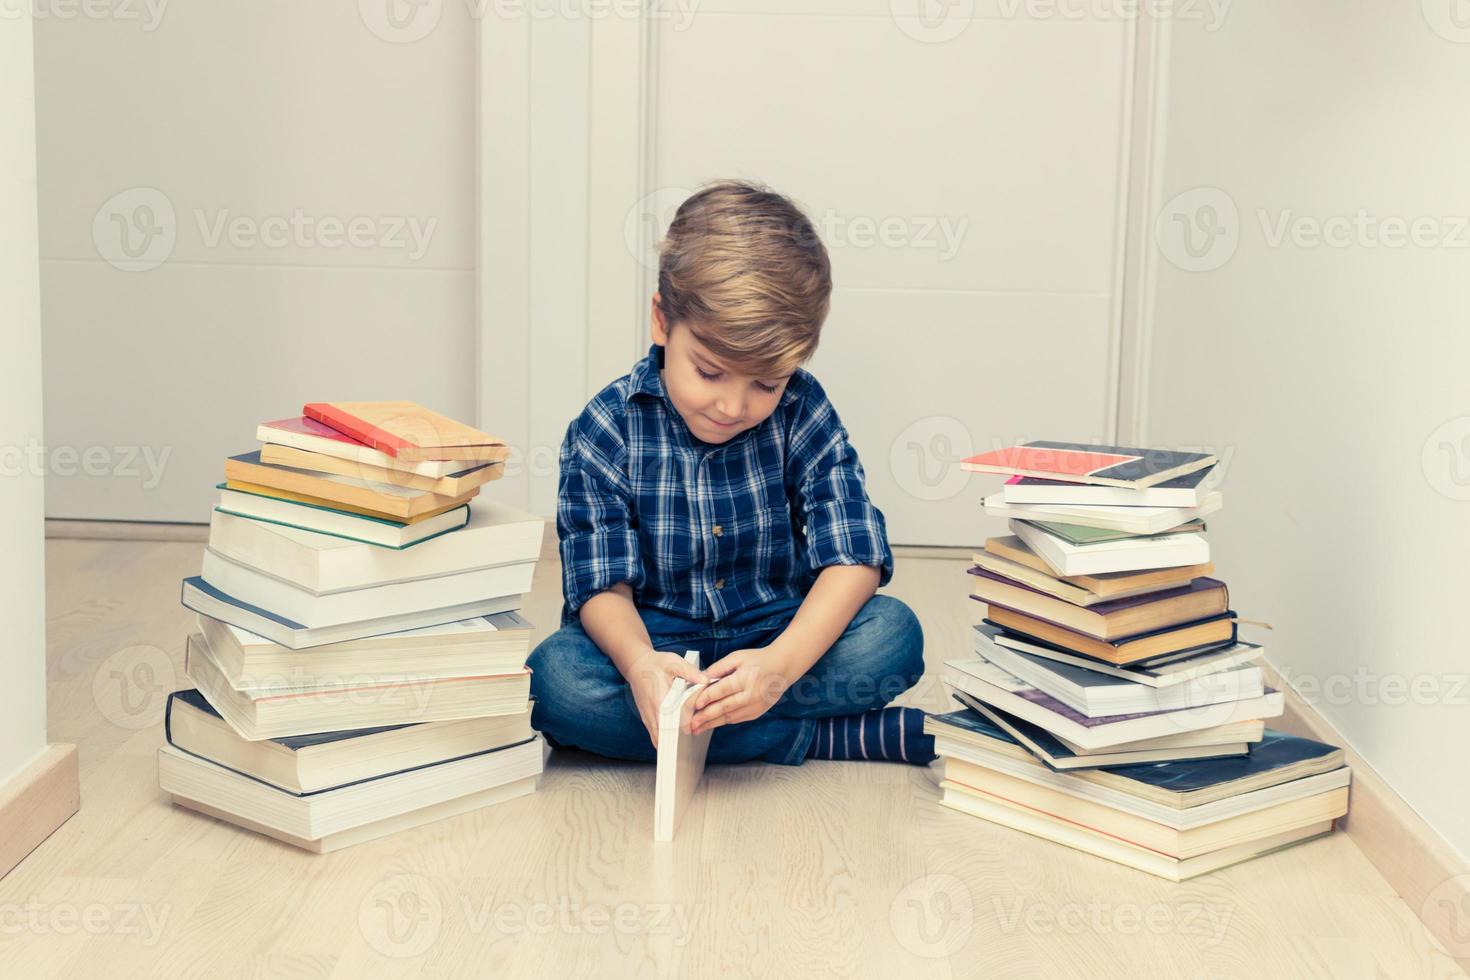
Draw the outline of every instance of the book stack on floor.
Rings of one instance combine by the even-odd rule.
[[[1204,488],[1216,458],[1207,454],[1037,441],[971,458],[962,464],[971,471],[1009,475],[1003,491],[985,500],[985,512],[1009,518],[1011,535],[988,540],[968,573],[973,598],[986,604],[985,621],[973,628],[974,654],[946,662],[943,679],[963,708],[926,720],[944,765],[943,804],[1176,882],[1327,833],[1347,810],[1350,773],[1338,748],[1268,729],[1264,722],[1283,713],[1283,696],[1263,683],[1261,645],[1241,640],[1226,585],[1215,578],[1200,518],[1221,508],[1221,494]]]
[[[476,499],[483,484],[501,476],[509,450],[501,441],[408,402],[307,404],[302,416],[259,425],[260,450],[227,459],[201,575],[183,580],[181,601],[198,615],[199,631],[186,641],[185,673],[194,688],[170,696],[159,760],[160,785],[176,803],[311,850],[328,851],[533,792],[542,767],[543,746],[530,724],[528,657],[532,627],[517,611],[531,586],[545,521],[504,504]]]

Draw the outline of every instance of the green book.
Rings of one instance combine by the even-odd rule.
[[[1150,538],[1187,533],[1202,532],[1206,530],[1206,523],[1202,520],[1197,519],[1159,533],[1150,535],[1142,535],[1116,530],[1096,528],[1063,523],[1028,520],[1024,522],[1074,545],[1081,546],[1134,538]]]

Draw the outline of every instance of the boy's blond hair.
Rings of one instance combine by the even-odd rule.
[[[829,306],[832,285],[829,255],[810,220],[793,201],[769,189],[741,181],[719,181],[703,188],[682,203],[660,247],[659,288],[660,308],[668,324],[683,323],[715,357],[755,377],[780,377],[791,373],[814,354]]]

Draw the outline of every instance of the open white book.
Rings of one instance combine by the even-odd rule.
[[[660,707],[654,814],[654,841],[672,842],[680,819],[690,804],[702,777],[712,729],[693,736],[688,733],[696,696],[706,685],[692,685],[684,678],[675,678]],[[699,668],[699,654],[697,650],[688,650],[684,660]]]

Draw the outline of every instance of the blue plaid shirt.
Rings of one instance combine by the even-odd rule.
[[[659,373],[664,348],[654,345],[632,371],[600,391],[568,428],[561,450],[557,516],[564,591],[562,626],[574,621],[581,606],[596,594],[624,580],[632,586],[635,603],[691,618],[719,620],[779,599],[804,597],[822,567],[841,564],[880,566],[880,586],[888,584],[894,567],[883,515],[867,498],[863,469],[836,412],[819,383],[805,369],[794,372],[771,417],[720,445],[705,443],[692,434],[666,394]]]

